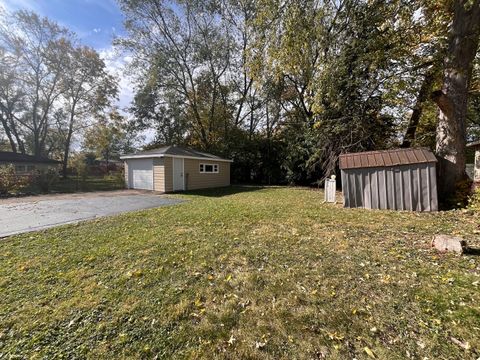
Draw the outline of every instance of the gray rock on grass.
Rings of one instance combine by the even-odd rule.
[[[442,235],[434,235],[431,246],[442,252],[454,252],[460,254],[464,253],[465,249],[467,248],[467,244],[462,238],[453,236],[446,235],[440,234]]]

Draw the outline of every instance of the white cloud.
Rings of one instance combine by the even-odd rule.
[[[99,33],[103,30],[100,28],[94,28],[93,31],[95,33]]]
[[[110,47],[98,50],[101,57],[105,62],[107,68],[110,73],[116,76],[119,80],[119,99],[117,104],[120,109],[124,110],[129,107],[133,99],[134,93],[134,85],[132,79],[128,76],[125,75],[124,70],[131,60],[131,56],[126,56],[118,53],[112,45]]]
[[[98,51],[101,57],[105,62],[108,71],[119,79],[119,91],[117,105],[124,116],[129,116],[128,109],[133,101],[135,89],[133,80],[125,74],[124,70],[127,65],[133,60],[131,56],[118,53],[112,45],[110,47],[99,50]],[[144,142],[148,143],[154,140],[155,134],[154,130],[146,130],[141,134],[144,138]]]
[[[116,15],[118,13],[119,7],[116,2],[116,0],[85,0],[86,3],[93,4],[112,14]]]
[[[30,10],[38,13],[42,13],[42,9],[40,5],[37,1],[33,0],[0,0],[0,7],[2,7],[6,10],[9,11],[13,11],[17,10],[22,9]]]

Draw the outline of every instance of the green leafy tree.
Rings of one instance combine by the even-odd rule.
[[[75,134],[88,126],[92,116],[99,113],[110,105],[111,99],[117,95],[117,83],[113,76],[108,73],[104,62],[96,51],[92,48],[81,46],[76,47],[71,44],[66,52],[67,54],[62,65],[65,70],[65,74],[61,79],[63,106],[61,110],[57,112],[56,123],[59,132],[63,138],[63,150],[62,154],[63,166],[63,176],[67,177],[67,168],[72,139]]]
[[[42,18],[33,12],[19,11],[7,16],[0,16],[0,50],[2,66],[7,71],[0,81],[0,101],[3,117],[7,120],[2,122],[11,142],[15,138],[21,152],[26,151],[27,144],[23,144],[26,137],[30,142],[28,146],[30,151],[35,155],[44,155],[48,131],[51,126],[51,114],[55,104],[62,92],[61,79],[64,74],[63,64],[66,54],[65,50],[72,35],[69,31],[46,18]],[[16,146],[12,146],[12,150],[16,150]]]
[[[97,157],[106,161],[108,169],[108,162],[116,158],[117,160],[122,153],[127,153],[132,151],[132,133],[128,131],[128,123],[124,117],[115,110],[113,110],[105,116],[99,118],[95,125],[90,127],[85,133],[83,145],[83,150],[95,153]]]

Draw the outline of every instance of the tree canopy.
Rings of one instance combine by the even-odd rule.
[[[73,139],[91,124],[96,114],[101,113],[109,108],[117,93],[117,80],[107,71],[105,63],[94,49],[80,44],[74,33],[51,20],[29,11],[18,11],[11,14],[0,13],[0,115],[1,129],[8,143],[3,146],[14,152],[29,153],[37,156],[48,155],[63,161],[63,171],[65,176]]]
[[[448,46],[450,25],[458,14],[458,7],[478,7],[478,1],[444,0],[440,1],[420,0],[365,1],[361,0],[289,0],[280,2],[271,0],[170,1],[152,0],[121,0],[128,35],[118,41],[118,45],[134,54],[131,72],[135,75],[137,90],[132,110],[136,114],[138,126],[156,129],[156,143],[180,143],[216,152],[235,159],[235,179],[267,182],[316,183],[335,172],[339,153],[394,147],[425,146],[434,148],[438,122],[436,101],[431,95],[441,86],[445,59],[452,48]],[[475,94],[468,104],[468,136],[475,136],[478,120],[478,103]],[[475,69],[473,77],[478,76],[478,55]]]
[[[480,0],[286,0],[281,2],[272,0],[118,0],[124,15],[126,34],[115,40],[115,45],[133,59],[126,72],[134,81],[135,96],[129,110],[133,117],[124,135],[147,130],[154,133],[153,146],[169,144],[186,145],[233,159],[233,180],[273,183],[318,184],[337,171],[338,156],[342,153],[396,147],[425,146],[435,150],[444,161],[440,170],[446,173],[444,193],[451,193],[465,174],[465,143],[479,138],[480,119],[480,56],[478,50],[480,26]],[[2,147],[22,152],[57,154],[67,164],[72,138],[83,132],[95,118],[103,124],[113,124],[111,104],[117,93],[116,79],[107,72],[104,62],[94,50],[79,44],[73,33],[50,20],[29,12],[21,11],[4,18],[0,24],[0,112]]]

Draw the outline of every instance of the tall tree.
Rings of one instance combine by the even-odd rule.
[[[103,110],[110,104],[110,100],[117,94],[117,83],[113,76],[108,73],[104,62],[99,55],[94,49],[88,47],[71,45],[67,50],[66,55],[62,64],[64,71],[61,81],[62,91],[62,101],[64,111],[58,112],[57,121],[58,130],[63,135],[63,176],[67,177],[67,168],[73,134],[78,131],[84,129],[89,125],[88,120]]]
[[[445,196],[452,195],[455,191],[456,184],[465,176],[465,170],[466,158],[465,154],[466,136],[466,122],[468,99],[468,95],[474,60],[478,49],[480,32],[480,0],[454,0],[453,5],[453,18],[449,33],[448,46],[444,66],[444,76],[442,89],[434,92],[433,98],[439,108],[436,151],[442,160],[440,166],[440,193]]]
[[[134,52],[134,65],[141,88],[147,86],[156,92],[160,98],[164,93],[174,91],[187,105],[185,111],[189,113],[191,136],[197,137],[202,148],[207,149],[212,146],[211,131],[214,127],[216,109],[221,98],[220,83],[228,68],[231,45],[227,29],[217,22],[218,7],[215,3],[199,2],[186,2],[180,1],[172,3],[159,0],[138,1],[134,0],[122,0],[121,4],[127,19],[125,23],[130,38],[119,41],[122,46]],[[198,80],[200,76],[211,83],[211,92],[207,94],[199,94],[200,83]],[[202,113],[199,96],[209,96],[208,111]]]
[[[51,118],[51,111],[61,92],[61,79],[63,72],[62,64],[64,60],[67,38],[72,35],[65,29],[60,27],[55,23],[34,13],[26,11],[18,11],[0,21],[0,46],[10,59],[15,62],[15,67],[12,75],[17,87],[22,92],[10,93],[11,96],[22,95],[22,107],[16,109],[18,113],[10,115],[25,131],[25,137],[31,141],[30,147],[33,155],[43,155]],[[8,94],[4,90],[1,94]]]
[[[291,160],[287,166],[297,182],[301,172],[304,179],[321,179],[335,171],[338,155],[343,152],[365,150],[390,146],[394,141],[395,129],[394,114],[399,114],[398,98],[405,97],[406,74],[415,66],[410,59],[421,23],[415,19],[414,13],[418,8],[413,1],[316,1],[312,0],[279,2],[263,0],[253,23],[257,33],[255,46],[251,53],[251,66],[257,81],[264,82],[262,73],[274,76],[285,84],[283,96],[287,128],[289,152],[288,156]]]
[[[119,46],[135,53],[132,70],[139,86],[133,109],[139,117],[139,124],[150,123],[156,129],[161,130],[160,124],[165,123],[167,128],[182,131],[183,142],[206,150],[224,152],[232,138],[228,135],[238,129],[253,134],[258,128],[262,118],[255,114],[263,104],[258,89],[252,86],[253,82],[246,65],[247,52],[252,36],[249,22],[255,13],[255,2],[251,0],[228,0],[214,1],[206,0],[193,2],[152,0],[143,1],[121,0],[122,8],[126,16],[127,37],[118,41]],[[166,123],[173,120],[179,126],[170,126]],[[166,138],[159,130],[158,139]],[[176,132],[174,140],[179,140]]]
[[[123,116],[115,109],[106,114],[102,114],[97,120],[95,124],[88,128],[84,135],[83,148],[84,150],[93,152],[98,157],[106,161],[108,169],[108,163],[113,159],[117,159],[123,153],[127,153],[132,151],[132,141],[135,136],[134,132],[129,131],[128,125],[129,125],[124,116]]]
[[[0,48],[0,121],[4,132],[8,140],[10,147],[13,152],[18,152],[25,153],[25,146],[20,131],[20,123],[17,117],[19,112],[23,110],[23,100],[24,94],[20,86],[14,70],[17,64],[17,57],[15,56],[7,55],[5,49]]]
[[[413,109],[408,122],[407,129],[400,147],[407,148],[411,147],[414,143],[416,138],[416,134],[423,111],[425,103],[429,99],[435,79],[436,72],[436,67],[432,66],[431,68],[427,70],[423,77],[420,88],[417,95]]]

